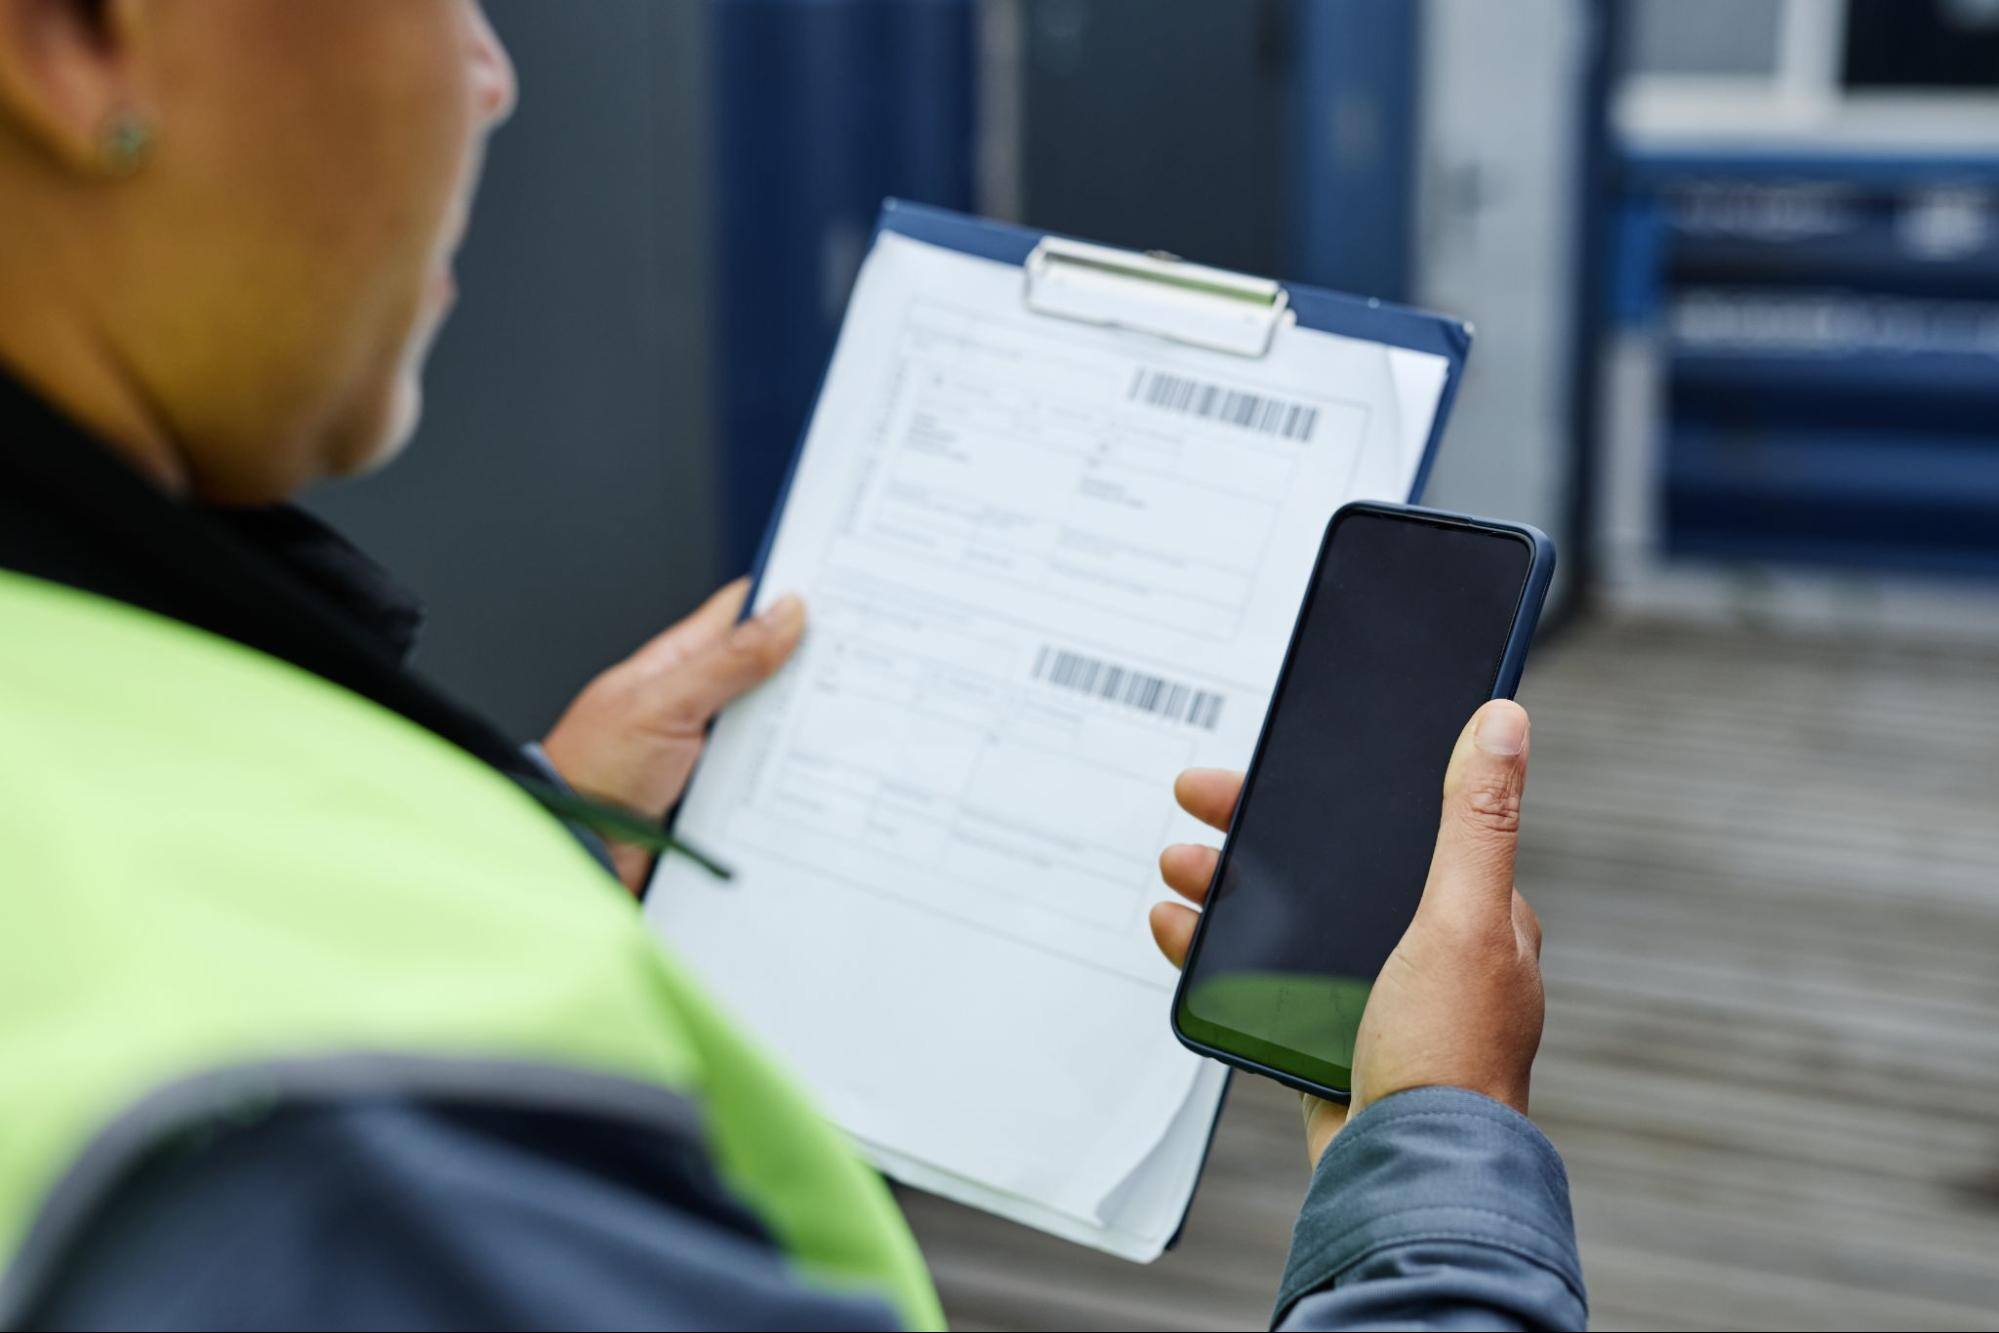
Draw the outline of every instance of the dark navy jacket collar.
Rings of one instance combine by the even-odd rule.
[[[416,601],[371,561],[317,519],[294,507],[225,510],[181,502],[158,490],[98,441],[0,369],[0,567],[131,604],[229,638],[308,670],[401,713],[515,777],[547,780],[509,738],[417,677],[404,666],[421,618]]]

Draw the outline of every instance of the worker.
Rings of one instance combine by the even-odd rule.
[[[465,228],[484,141],[514,105],[514,72],[474,0],[0,0],[0,963],[0,1325],[28,1327],[891,1327],[936,1324],[941,1310],[916,1248],[883,1183],[660,948],[635,907],[649,853],[594,832],[588,810],[611,804],[658,818],[681,793],[710,716],[783,662],[805,624],[795,598],[739,624],[740,583],[592,682],[540,746],[521,746],[407,669],[414,605],[368,560],[290,502],[305,486],[382,465],[415,428],[423,355],[452,301],[451,254]],[[1436,864],[1419,914],[1366,1011],[1351,1112],[1310,1103],[1306,1139],[1318,1162],[1276,1313],[1288,1325],[1578,1326],[1585,1312],[1560,1159],[1523,1114],[1541,1019],[1537,926],[1512,888],[1511,858],[1527,749],[1526,714],[1500,703],[1475,717],[1453,760]],[[1196,772],[1181,782],[1182,804],[1219,827],[1233,799],[1233,776]],[[1176,848],[1164,862],[1169,884],[1198,899],[1206,851]],[[1183,955],[1192,908],[1155,913],[1161,947]]]

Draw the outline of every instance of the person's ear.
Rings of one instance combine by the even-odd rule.
[[[141,57],[150,0],[0,0],[0,111],[21,138],[55,164],[86,174],[123,174],[143,155],[152,131],[149,100]]]

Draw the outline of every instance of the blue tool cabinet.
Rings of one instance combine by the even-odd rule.
[[[1613,320],[1656,348],[1659,421],[1655,423],[1660,555],[1665,561],[1696,559],[1999,576],[1999,124],[1990,153],[1628,152],[1620,163],[1609,291]]]

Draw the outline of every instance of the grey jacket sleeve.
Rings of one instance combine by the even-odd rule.
[[[1275,1311],[1283,1330],[1383,1328],[1434,1329],[1578,1329],[1586,1326],[1587,1310],[1564,1167],[1552,1145],[1526,1117],[1488,1098],[1457,1088],[1427,1088],[1403,1092],[1370,1106],[1343,1129],[1319,1164],[1296,1228]]]

